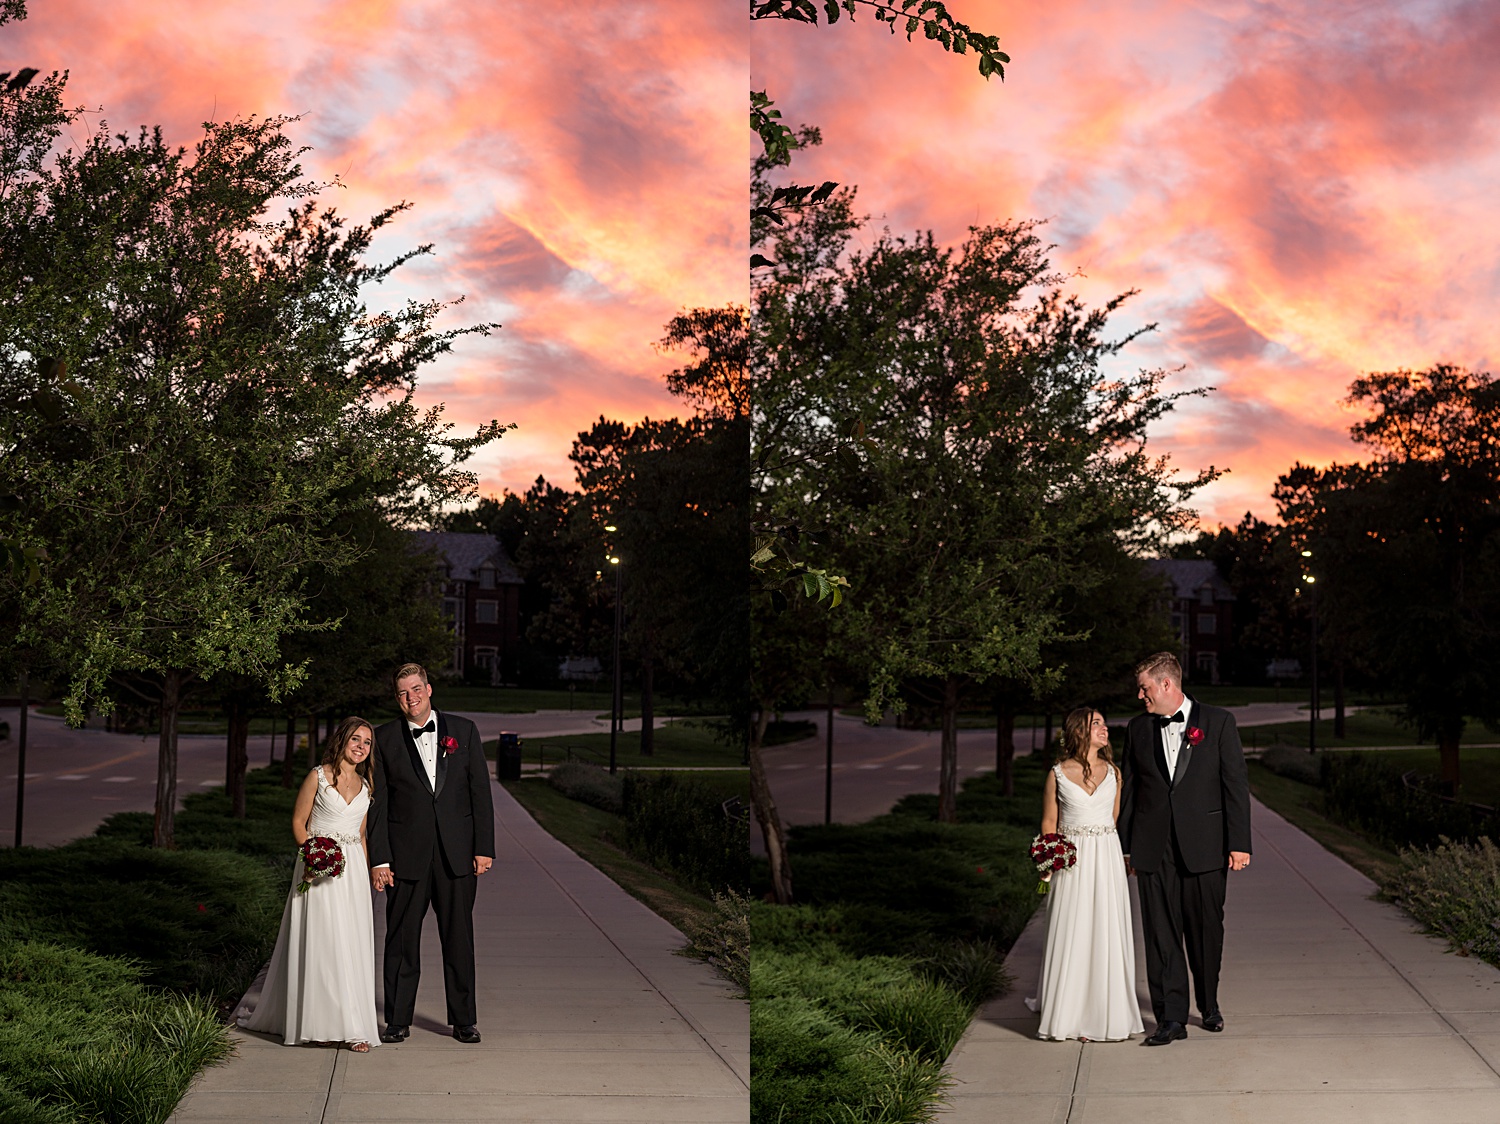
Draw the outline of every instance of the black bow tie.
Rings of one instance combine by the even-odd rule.
[[[1159,728],[1165,728],[1175,722],[1184,721],[1184,714],[1180,711],[1169,717],[1157,717],[1156,722]]]
[[[414,739],[422,734],[435,732],[436,728],[435,719],[430,719],[426,725],[422,727],[410,727],[411,732]]]

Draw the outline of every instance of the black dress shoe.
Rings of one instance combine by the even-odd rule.
[[[1203,1016],[1202,1021],[1203,1029],[1215,1033],[1223,1031],[1224,1027],[1224,1020],[1222,1014],[1216,1010],[1208,1013]]]
[[[462,1043],[471,1044],[479,1043],[481,1039],[477,1026],[473,1025],[454,1026],[453,1037]]]
[[[381,1043],[398,1043],[410,1037],[410,1026],[392,1024],[388,1024],[380,1034]]]
[[[1167,1021],[1160,1024],[1152,1035],[1145,1039],[1145,1045],[1150,1046],[1159,1046],[1169,1044],[1174,1041],[1187,1038],[1187,1032],[1185,1027],[1181,1022]]]

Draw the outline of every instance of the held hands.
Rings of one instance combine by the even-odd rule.
[[[493,858],[485,856],[475,856],[473,862],[474,873],[476,876],[485,874],[491,867],[493,863]]]
[[[1238,871],[1248,867],[1250,860],[1250,854],[1245,852],[1230,851],[1229,856],[1229,869],[1232,871]]]
[[[378,892],[382,892],[387,887],[393,885],[395,879],[389,866],[375,868],[371,873],[373,887]]]

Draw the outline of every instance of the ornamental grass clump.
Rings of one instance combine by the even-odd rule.
[[[1438,846],[1429,850],[1403,850],[1400,854],[1400,869],[1384,886],[1385,893],[1431,932],[1446,938],[1452,950],[1463,956],[1475,956],[1500,968],[1500,848],[1487,836],[1472,844],[1441,838]]]
[[[750,957],[749,898],[732,890],[723,893],[713,892],[713,912],[705,919],[690,917],[682,924],[689,943],[682,951],[686,955],[707,961],[745,997],[749,989]]]

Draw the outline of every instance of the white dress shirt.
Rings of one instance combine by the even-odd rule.
[[[1184,695],[1182,702],[1172,720],[1162,730],[1163,744],[1169,776],[1175,781],[1177,765],[1180,752],[1184,745],[1189,713],[1193,704],[1191,699]]]
[[[435,709],[430,712],[429,721],[433,728],[425,732],[419,732],[419,728],[408,722],[408,726],[418,750],[419,756],[426,771],[430,786],[435,790],[436,786],[437,754],[437,734],[436,730],[437,714]]]

